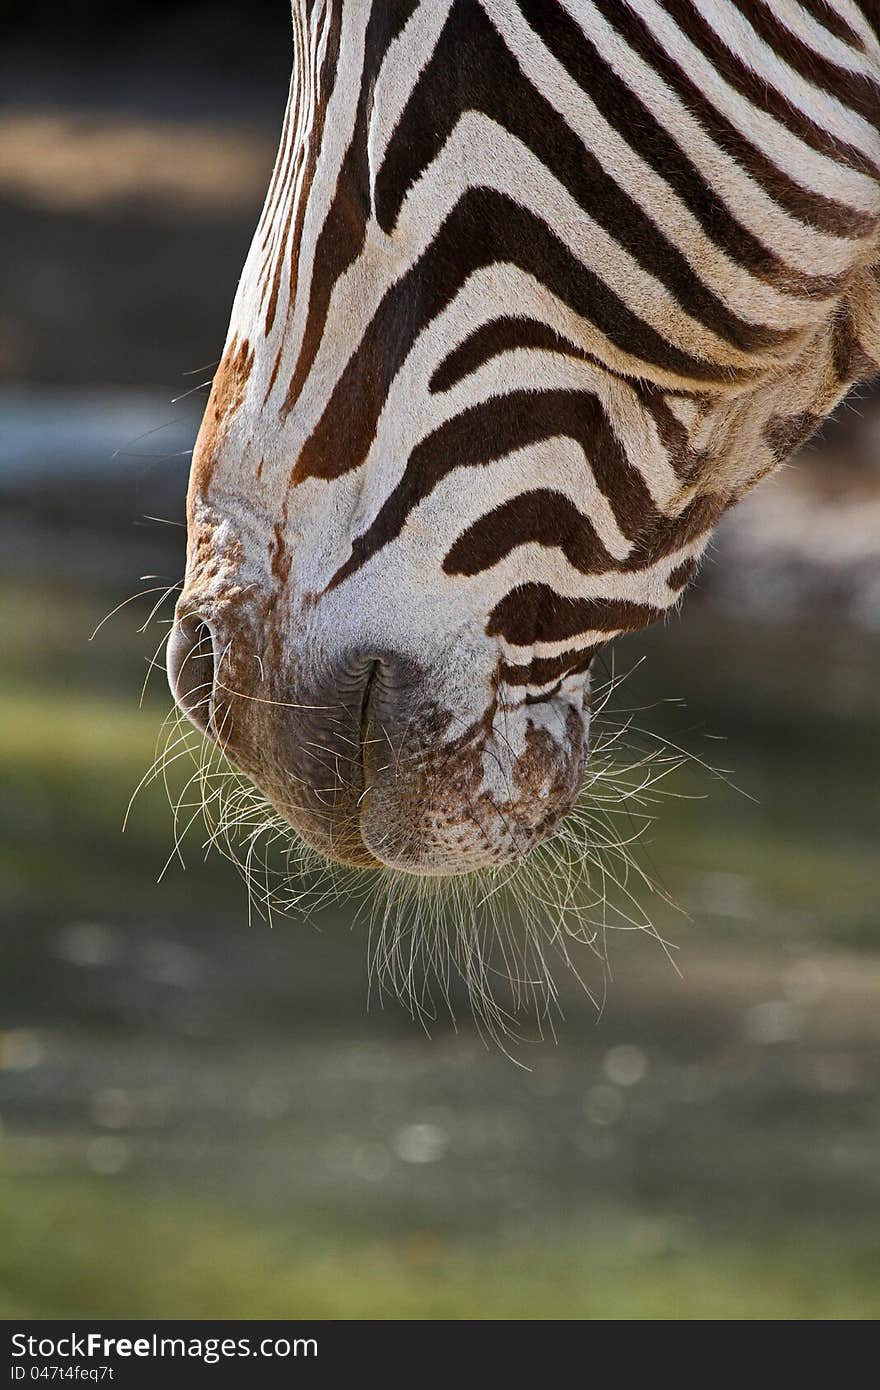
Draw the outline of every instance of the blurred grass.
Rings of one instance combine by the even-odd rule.
[[[155,624],[146,637],[135,630],[151,604],[133,605],[108,622],[90,645],[89,635],[113,605],[104,595],[8,584],[0,597],[0,646],[6,657],[0,681],[0,769],[9,794],[0,799],[0,901],[88,912],[115,911],[134,894],[137,901],[150,892],[173,846],[172,815],[162,781],[152,783],[138,793],[125,834],[123,823],[129,801],[164,740],[163,725],[172,706],[162,670],[151,671],[146,697],[141,705],[141,686],[158,639]],[[244,894],[234,870],[215,855],[206,869],[194,831],[188,847],[188,878],[171,871],[163,885],[165,905],[197,891],[211,905],[231,891]],[[182,759],[172,788],[193,770],[189,760]],[[49,852],[53,871],[46,872]]]
[[[772,1231],[758,1248],[732,1238],[679,1249],[655,1248],[656,1224],[628,1213],[608,1212],[529,1241],[447,1241],[440,1231],[422,1230],[391,1241],[323,1231],[280,1219],[274,1232],[252,1226],[177,1193],[174,1198],[92,1183],[51,1182],[45,1179],[0,1185],[0,1221],[5,1237],[0,1253],[0,1309],[6,1317],[61,1318],[109,1317],[194,1318],[671,1319],[870,1318],[880,1306],[880,1253],[867,1232],[862,1243],[836,1239],[833,1230]]]
[[[685,1239],[654,1239],[678,1193],[660,1189],[659,1217],[627,1199],[605,1174],[593,1193],[589,1166],[568,1178],[594,1206],[563,1214],[563,1196],[518,1238],[443,1223],[441,1198],[413,1197],[385,1188],[385,1220],[362,1220],[344,1203],[313,1204],[308,1189],[274,1178],[262,1210],[250,1209],[244,1186],[268,1181],[268,1159],[256,1138],[235,1160],[257,1165],[252,1179],[207,1153],[204,1189],[193,1192],[193,1163],[168,1160],[157,1178],[0,1171],[0,1308],[7,1316],[661,1318],[849,1318],[874,1316],[880,1304],[880,1259],[867,1224],[823,1218],[810,1189],[779,1219],[755,1211],[739,1228],[712,1213],[725,1207],[727,1184],[761,1184],[762,1163],[795,1167],[788,1130],[772,1142],[753,1115],[754,1136],[717,1183],[681,1199],[694,1216]],[[118,931],[168,930],[176,919],[182,943],[216,917],[220,953],[246,929],[244,890],[232,868],[214,856],[206,866],[193,833],[185,876],[176,865],[157,888],[155,880],[172,846],[170,810],[160,786],[141,794],[125,836],[120,827],[129,796],[154,756],[157,732],[170,704],[158,670],[143,708],[137,707],[143,673],[159,637],[139,637],[130,611],[112,620],[90,647],[87,636],[113,601],[99,594],[11,584],[0,597],[0,763],[9,793],[0,799],[0,902],[8,930],[0,1009],[20,1027],[89,1028],[125,1029],[137,1053],[136,1028],[151,1026],[179,1069],[201,1075],[192,1043],[168,1032],[179,1007],[122,974],[106,1000],[100,972],[71,971],[51,955],[58,925],[104,917]],[[875,767],[865,752],[877,735],[876,653],[850,654],[845,699],[818,667],[814,643],[730,631],[708,667],[698,621],[687,632],[645,637],[646,670],[624,686],[622,705],[650,705],[637,721],[725,765],[756,800],[749,800],[692,763],[679,773],[644,846],[644,859],[694,919],[693,926],[658,903],[657,926],[674,940],[753,950],[772,942],[786,949],[841,945],[876,951],[880,899],[873,824],[876,807]],[[190,990],[186,1000],[221,1021],[209,1047],[231,1055],[261,1027],[289,1027],[287,993],[271,1002],[264,984],[217,1003]],[[351,1024],[351,979],[360,1005],[362,942],[350,940],[349,984],[316,976],[317,991]],[[472,1174],[476,1197],[527,1160],[505,1138]],[[15,1139],[65,1122],[51,1083],[42,1100],[17,1112]],[[681,1020],[665,1019],[669,1031],[690,1030],[690,1051],[700,1058],[694,1030],[700,1004],[684,981]],[[287,942],[305,981],[298,1001],[311,994],[307,943]],[[687,693],[685,714],[655,704],[668,693]],[[478,1082],[482,1106],[501,1105],[484,1072]],[[657,1142],[676,1153],[675,1119]],[[729,733],[727,747],[705,739],[705,731]],[[706,1163],[725,1163],[723,1138]],[[444,1065],[440,1041],[432,1045],[439,1076]],[[301,1001],[299,1027],[311,1026]]]
[[[136,887],[144,888],[156,880],[173,845],[171,811],[161,782],[148,787],[137,797],[129,828],[123,834],[123,820],[131,795],[156,754],[156,732],[167,711],[153,704],[138,710],[136,699],[127,703],[96,692],[37,689],[0,690],[0,762],[13,790],[0,809],[0,897],[37,905],[111,911]],[[215,874],[201,873],[206,899],[215,900],[214,880],[224,880],[226,866],[218,863]],[[182,891],[179,876],[171,874],[165,891],[171,901]],[[190,843],[189,858],[198,877],[202,859]]]

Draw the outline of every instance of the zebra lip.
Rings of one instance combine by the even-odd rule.
[[[363,688],[358,725],[358,746],[360,762],[362,791],[362,797],[366,789],[366,763],[365,750],[369,736],[370,722],[370,703],[374,690],[379,668],[379,660],[373,660]]]
[[[372,735],[372,715],[379,662],[371,655],[342,662],[322,681],[295,686],[291,697],[277,704],[244,702],[229,753],[234,763],[255,782],[267,799],[313,850],[331,860],[360,868],[375,868],[380,863],[363,841],[360,824],[365,785],[366,743]]]
[[[360,818],[368,790],[366,762],[366,749],[369,739],[374,737],[371,707],[374,703],[381,662],[372,658],[365,673],[359,673],[356,679],[360,690],[351,691],[347,701],[347,721],[351,730],[350,781],[346,790],[340,785],[336,816],[325,827],[328,837],[323,844],[316,846],[336,860],[360,869],[381,867],[381,862],[367,846],[361,833]]]
[[[370,707],[380,663],[373,660],[363,688],[357,722],[357,762],[360,784],[350,830],[346,838],[350,852],[343,857],[354,867],[381,867],[381,861],[375,857],[364,841],[360,824],[361,814],[369,789],[366,761],[366,749],[370,736],[371,719]]]

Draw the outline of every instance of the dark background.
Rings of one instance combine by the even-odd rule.
[[[669,742],[688,751],[638,855],[676,907],[644,891],[643,903],[681,972],[646,931],[608,931],[606,964],[585,952],[578,963],[605,1004],[600,1017],[570,977],[562,980],[557,1036],[515,1048],[516,1064],[481,1041],[466,1014],[425,1031],[392,1002],[367,1001],[364,929],[345,900],[309,922],[249,920],[243,885],[194,823],[175,862],[170,810],[160,784],[144,789],[122,834],[125,804],[150,762],[170,701],[159,669],[139,696],[174,596],[139,634],[155,598],[181,575],[187,461],[237,279],[268,180],[288,84],[289,18],[283,0],[255,5],[27,6],[6,14],[0,58],[0,1234],[0,1310],[7,1316],[861,1317],[878,1312],[878,1065],[880,970],[876,850],[880,580],[880,424],[870,392],[847,404],[817,445],[763,487],[725,524],[678,621],[617,645],[616,673],[629,670],[598,731],[628,719],[639,758]],[[158,591],[123,608],[88,642],[99,621],[132,593]]]

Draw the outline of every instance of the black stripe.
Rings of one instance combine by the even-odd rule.
[[[837,38],[860,52],[864,52],[862,40],[832,5],[828,0],[798,0],[801,8],[811,14],[813,18]]]
[[[846,71],[803,41],[776,16],[763,0],[731,0],[757,34],[778,56],[802,77],[821,90],[834,94],[840,102],[875,126],[880,126],[880,88],[870,78]]]
[[[486,323],[469,335],[443,359],[428,382],[431,393],[446,392],[493,357],[508,351],[519,349],[545,350],[578,360],[592,362],[607,372],[608,368],[597,358],[575,345],[548,325],[534,319],[506,316],[502,316]]]
[[[724,44],[717,33],[704,19],[691,0],[665,0],[665,6],[687,37],[710,61],[719,74],[759,110],[765,110],[807,145],[838,163],[843,163],[875,178],[880,177],[880,169],[877,164],[855,147],[837,138],[811,119],[808,113],[791,104],[781,91],[766,82]],[[752,24],[761,13],[760,0],[748,0],[748,16]],[[616,4],[616,0],[593,0],[603,11],[626,8]],[[828,89],[838,95],[832,83]]]
[[[575,599],[559,595],[548,584],[526,583],[509,592],[493,609],[486,630],[488,636],[500,635],[512,645],[527,647],[539,642],[553,642],[566,640],[589,631],[608,633],[638,630],[662,618],[666,610],[618,599],[594,598]]]
[[[546,488],[523,492],[496,507],[469,526],[454,542],[443,562],[443,569],[447,574],[472,576],[492,567],[517,547],[529,543],[559,548],[572,566],[584,574],[605,572],[618,568],[618,563],[605,547],[589,517],[583,514],[566,494]]]
[[[456,467],[485,466],[519,448],[556,436],[573,438],[581,445],[590,463],[598,487],[607,498],[621,532],[628,540],[636,540],[656,513],[641,474],[629,461],[597,397],[581,391],[515,391],[466,409],[442,425],[418,445],[409,458],[404,474],[364,533],[353,541],[350,559],[335,573],[327,589],[340,584],[401,532],[409,515]]]
[[[385,294],[360,344],[351,356],[313,433],[305,445],[293,471],[294,483],[309,477],[334,478],[361,465],[367,456],[390,385],[420,332],[451,302],[467,278],[479,267],[507,260],[534,277],[576,313],[596,326],[617,348],[638,361],[692,381],[732,383],[752,372],[700,359],[675,346],[637,316],[599,276],[582,264],[538,217],[500,193],[480,188],[467,190],[421,258]]]
[[[544,686],[567,677],[585,672],[599,649],[598,645],[582,649],[571,649],[556,657],[543,659],[539,658],[534,659],[527,665],[503,661],[499,664],[499,675],[501,682],[511,686]]]
[[[371,96],[378,72],[389,46],[400,33],[417,7],[417,0],[379,0],[372,10],[365,34],[364,54],[354,130],[339,173],[333,199],[316,244],[308,311],[298,358],[282,409],[282,419],[293,408],[317,353],[323,333],[329,301],[336,282],[357,257],[363,247],[367,223],[371,210],[371,195],[367,143]],[[284,348],[281,344],[269,388],[274,385]],[[291,303],[297,286],[292,278]]]
[[[478,519],[457,538],[443,562],[445,573],[471,576],[491,567],[517,547],[530,542],[560,548],[571,565],[583,573],[634,572],[648,567],[706,535],[714,527],[731,500],[709,492],[694,499],[680,514],[670,517],[646,501],[640,517],[640,528],[629,556],[619,561],[606,550],[591,522],[564,493],[547,489],[536,489],[519,494]],[[615,494],[617,509],[623,510],[623,493],[619,489]],[[610,480],[606,473],[606,487]]]
[[[545,350],[593,364],[607,376],[624,380],[653,418],[660,438],[672,467],[683,480],[692,481],[698,476],[706,462],[705,455],[692,447],[687,430],[669,408],[665,395],[682,393],[665,390],[649,382],[624,378],[595,356],[581,349],[548,325],[534,319],[503,316],[491,320],[477,329],[448,354],[431,377],[428,388],[433,392],[447,391],[496,355],[518,349]]]
[[[464,0],[453,10],[431,60],[421,76],[391,140],[376,181],[376,216],[387,234],[393,231],[404,197],[422,171],[438,156],[461,116],[461,106],[483,113],[521,141],[561,184],[587,215],[624,249],[646,273],[660,282],[687,313],[744,352],[783,344],[792,334],[741,319],[702,281],[696,269],[652,219],[628,194],[525,75],[475,0]]]

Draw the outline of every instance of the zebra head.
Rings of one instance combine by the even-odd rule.
[[[190,483],[188,568],[168,656],[175,698],[309,844],[333,859],[439,876],[512,861],[546,836],[568,812],[581,786],[588,742],[590,662],[608,640],[662,618],[678,600],[722,511],[793,449],[879,356],[877,36],[855,3],[740,4],[738,0],[423,0],[294,0],[295,67],[277,163],[232,312],[230,332],[195,450]]]

